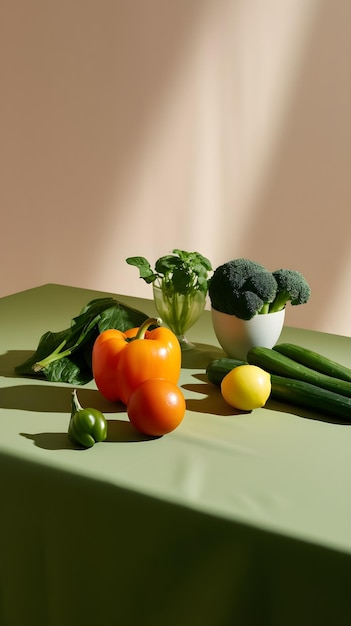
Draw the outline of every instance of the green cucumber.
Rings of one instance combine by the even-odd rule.
[[[317,371],[339,379],[351,382],[351,369],[321,354],[301,346],[289,343],[284,343],[280,344],[277,344],[273,349],[291,358],[295,361]]]
[[[247,364],[247,361],[238,360],[233,358],[223,357],[215,359],[209,363],[206,370],[206,374],[209,381],[214,384],[220,386],[221,383],[225,375],[238,366],[241,365]]]
[[[325,389],[310,383],[295,379],[282,376],[275,374],[271,374],[271,390],[270,399],[276,400],[283,403],[304,408],[324,414],[328,414],[336,418],[343,418],[351,421],[351,399],[343,395]],[[246,364],[244,362],[229,358],[218,358],[209,363],[206,370],[208,380],[215,385],[220,386],[221,382],[226,374],[239,365]]]
[[[351,421],[351,399],[345,396],[307,382],[299,380],[271,374],[271,381],[272,389],[270,398],[278,401],[332,416],[335,418],[342,418]]]
[[[269,373],[278,375],[311,383],[321,388],[343,395],[347,397],[351,397],[351,383],[319,372],[297,362],[281,353],[269,348],[260,347],[250,348],[247,357],[249,363],[261,367]]]

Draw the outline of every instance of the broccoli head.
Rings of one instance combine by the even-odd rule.
[[[209,295],[212,307],[217,310],[237,317],[241,319],[248,320],[258,313],[268,312],[268,308],[270,304],[276,296],[277,290],[277,283],[272,273],[265,269],[262,265],[248,259],[240,258],[228,262],[218,267],[211,278],[209,286]]]
[[[298,271],[286,269],[279,269],[272,273],[277,283],[277,293],[275,298],[269,306],[269,312],[275,312],[284,308],[288,301],[290,301],[292,305],[298,305],[306,303],[309,300],[311,293],[310,287],[302,274]]]
[[[209,284],[209,295],[212,308],[224,313],[235,316],[244,320],[249,320],[257,314],[276,312],[283,309],[289,300],[293,306],[305,303],[310,299],[311,289],[302,274],[295,270],[281,269],[271,272],[257,262],[242,258],[229,261],[220,266],[214,271]]]

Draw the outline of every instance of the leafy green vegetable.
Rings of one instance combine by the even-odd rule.
[[[126,258],[126,262],[130,265],[136,266],[139,270],[139,276],[149,284],[155,282],[161,289],[182,294],[187,295],[191,292],[200,291],[207,293],[208,287],[208,274],[212,269],[211,262],[205,257],[197,252],[188,252],[178,249],[174,249],[171,254],[162,257],[157,260],[154,271],[149,262],[145,257],[139,256]]]
[[[189,252],[175,248],[171,254],[165,255],[157,260],[153,269],[145,257],[139,256],[126,258],[126,263],[138,267],[140,277],[148,284],[153,284],[154,299],[156,307],[162,319],[178,337],[183,349],[187,349],[191,345],[184,338],[185,333],[199,317],[205,306],[205,301],[208,290],[209,281],[208,274],[212,270],[211,261],[197,252]]]
[[[103,331],[110,328],[116,328],[123,332],[129,328],[138,327],[147,319],[147,315],[112,298],[108,297],[91,300],[81,311],[80,314],[72,319],[70,327],[58,332],[47,331],[40,339],[37,349],[30,358],[23,363],[15,367],[16,374],[25,376],[45,378],[52,382],[65,382],[76,385],[83,385],[92,379],[91,355],[94,342],[97,336]]]

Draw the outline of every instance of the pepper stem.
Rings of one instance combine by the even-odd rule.
[[[134,339],[143,339],[145,338],[145,334],[148,329],[151,325],[161,326],[162,322],[161,318],[157,317],[159,318],[147,318],[141,325],[138,330],[136,335],[135,335]]]
[[[80,405],[77,394],[76,389],[74,389],[72,393],[71,404],[71,417],[73,417],[78,411],[82,410],[83,407]]]

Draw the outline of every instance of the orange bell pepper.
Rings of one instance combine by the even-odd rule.
[[[97,338],[94,344],[92,354],[92,369],[95,382],[101,394],[107,399],[113,402],[120,401],[127,405],[130,395],[139,384],[148,378],[162,378],[177,384],[180,375],[181,365],[181,351],[179,342],[176,336],[170,329],[160,326],[161,320],[149,317],[139,328],[130,329],[124,332],[114,329],[103,331]],[[147,329],[152,325],[158,325],[151,330]]]

